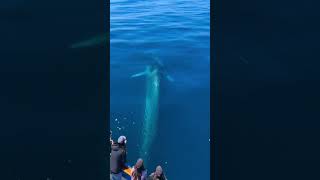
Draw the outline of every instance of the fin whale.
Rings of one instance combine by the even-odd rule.
[[[150,156],[149,156],[152,145],[157,133],[158,118],[159,110],[160,83],[163,76],[170,82],[174,82],[174,79],[165,72],[163,70],[163,64],[158,59],[154,59],[156,60],[154,64],[147,65],[145,71],[132,75],[131,78],[135,78],[144,76],[146,79],[146,85],[145,83],[146,88],[144,114],[143,118],[142,133],[142,144],[140,147],[140,157],[144,159],[146,163]]]

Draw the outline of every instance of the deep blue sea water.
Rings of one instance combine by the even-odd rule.
[[[210,0],[151,0],[147,1],[131,0],[111,0],[110,9],[110,57],[111,129],[113,133],[113,139],[125,134],[128,138],[128,162],[133,165],[139,156],[139,146],[141,142],[141,130],[144,110],[145,92],[145,78],[131,79],[130,76],[144,70],[146,65],[152,63],[152,57],[158,57],[163,63],[167,72],[176,81],[172,82],[161,80],[159,118],[157,126],[158,130],[150,154],[150,160],[147,169],[152,172],[158,164],[164,167],[165,173],[169,179],[209,179],[210,173],[210,149],[209,145],[210,131],[210,51]]]

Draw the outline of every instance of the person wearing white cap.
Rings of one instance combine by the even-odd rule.
[[[125,136],[120,136],[118,139],[118,143],[124,145],[126,144],[126,140],[127,141]]]
[[[122,176],[122,168],[123,170],[126,166],[126,144],[127,140],[125,136],[120,136],[118,139],[117,143],[114,142],[111,147],[110,164],[110,179],[113,180],[121,180]]]

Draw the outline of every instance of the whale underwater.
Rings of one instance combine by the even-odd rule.
[[[159,59],[155,59],[155,63],[146,66],[145,71],[132,75],[131,78],[135,78],[143,76],[145,77],[145,85],[146,89],[145,94],[145,98],[144,113],[142,127],[142,137],[141,141],[142,143],[139,154],[141,158],[146,162],[151,159],[149,155],[150,153],[151,147],[155,138],[156,138],[158,122],[160,90],[160,88],[162,77],[165,77],[168,81],[173,82],[173,78],[166,73],[163,69],[163,64]]]
[[[160,59],[152,55],[151,57],[152,63],[146,66],[144,71],[133,75],[129,78],[134,78],[145,77],[145,89],[146,87],[145,96],[144,112],[142,126],[141,145],[139,150],[139,154],[141,158],[145,160],[145,165],[150,159],[150,152],[153,142],[156,137],[157,131],[159,112],[159,106],[160,90],[161,80],[164,78],[170,82],[174,82],[174,79],[166,72],[163,64]],[[103,43],[106,43],[106,35],[99,35],[94,37],[71,45],[70,48],[84,48],[88,47],[97,46]]]

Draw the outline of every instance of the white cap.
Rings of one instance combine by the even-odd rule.
[[[118,143],[120,144],[121,143],[125,143],[126,139],[126,137],[124,136],[120,136],[118,139]]]

